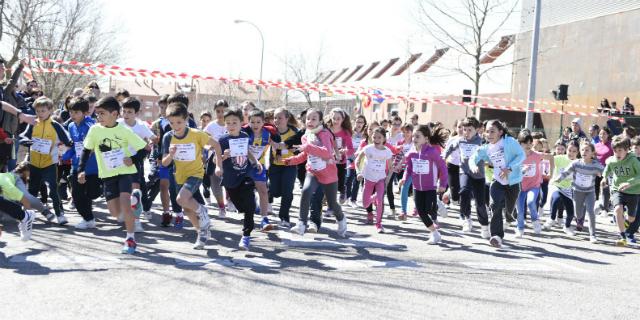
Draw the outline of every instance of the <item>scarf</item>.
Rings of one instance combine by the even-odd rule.
[[[324,130],[324,126],[321,125],[316,128],[312,129],[306,129],[305,132],[304,136],[305,136],[308,143],[314,143],[319,140],[317,137],[317,133],[319,133],[323,128]]]

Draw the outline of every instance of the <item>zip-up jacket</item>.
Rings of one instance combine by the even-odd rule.
[[[436,190],[438,185],[442,188],[447,188],[448,175],[445,161],[442,158],[437,148],[429,145],[424,145],[418,154],[418,152],[411,152],[406,158],[407,166],[403,178],[406,182],[411,176],[414,189],[420,191],[425,191]]]

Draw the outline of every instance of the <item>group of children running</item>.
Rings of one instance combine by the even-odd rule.
[[[602,128],[597,145],[588,140],[557,141],[553,154],[543,138],[527,130],[511,136],[504,123],[494,119],[481,124],[474,116],[457,121],[453,133],[438,124],[404,124],[399,116],[386,123],[368,122],[362,114],[353,119],[342,109],[334,107],[326,117],[320,109],[310,108],[300,115],[301,124],[285,107],[264,111],[257,109],[250,101],[232,109],[224,99],[216,102],[211,113],[205,112],[200,116],[200,128],[188,110],[189,99],[180,93],[159,98],[160,117],[149,126],[138,118],[141,102],[124,94],[99,100],[75,97],[66,104],[71,119],[63,124],[51,119],[54,103],[44,96],[33,102],[38,120],[21,134],[21,144],[29,147],[28,159],[10,172],[0,174],[0,211],[18,220],[22,240],[30,239],[37,210],[50,222],[68,224],[58,192],[58,160],[71,160],[70,183],[72,203],[82,219],[75,229],[96,229],[93,201],[104,196],[109,213],[125,225],[126,233],[122,253],[135,253],[137,245],[134,234],[144,231],[141,218],[152,220],[151,206],[159,194],[162,208],[160,226],[183,229],[185,214],[196,231],[194,249],[203,249],[210,238],[212,223],[208,208],[217,207],[219,219],[225,219],[229,210],[243,214],[242,236],[238,248],[250,249],[255,214],[261,215],[259,229],[265,232],[277,227],[302,235],[319,232],[324,217],[335,216],[337,235],[347,237],[347,216],[342,209],[343,204],[366,210],[368,223],[379,233],[384,233],[385,193],[389,207],[387,218],[405,221],[410,215],[419,217],[430,232],[427,244],[441,243],[438,216],[447,217],[447,205],[458,204],[463,233],[473,233],[472,207],[475,207],[481,236],[495,247],[502,247],[506,227],[514,223],[516,239],[524,236],[528,213],[534,234],[558,225],[571,237],[584,229],[585,219],[590,242],[597,242],[596,210],[607,211],[611,202],[619,233],[618,246],[633,242],[640,223],[636,218],[640,193],[640,137],[617,136],[612,138],[608,128]],[[295,225],[290,219],[296,178],[302,187]],[[48,185],[53,207],[53,213],[37,197],[43,183]],[[553,186],[550,205],[550,217],[544,224],[539,221],[549,193],[549,182]],[[280,197],[277,226],[270,221],[273,199]],[[396,212],[394,188],[400,193],[400,212]],[[150,161],[151,172],[145,177],[145,159]],[[414,201],[414,212],[408,212],[409,197]],[[324,201],[329,209],[322,212]],[[357,201],[362,188],[362,202]]]

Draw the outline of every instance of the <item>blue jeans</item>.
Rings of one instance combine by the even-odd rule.
[[[538,196],[540,192],[540,188],[534,188],[530,190],[520,192],[517,202],[517,228],[520,230],[524,230],[525,224],[525,203],[531,215],[531,221],[537,221],[538,219],[537,204]]]
[[[479,223],[483,226],[489,225],[488,216],[485,199],[485,178],[476,179],[466,174],[463,173],[459,175],[460,187],[460,210],[461,218],[466,219],[471,218],[471,199],[474,198],[476,203],[476,210]]]
[[[279,218],[283,221],[290,222],[290,210],[293,199],[293,191],[297,174],[297,166],[290,166],[272,165],[269,170],[269,178],[270,182],[269,189],[269,193],[270,197],[281,197],[281,202],[279,212]]]
[[[410,175],[409,177],[401,188],[401,205],[402,213],[405,214],[407,213],[409,192],[412,187],[412,178]]]
[[[357,197],[359,189],[359,182],[357,179],[356,169],[349,169],[347,170],[346,187],[346,197],[350,199],[352,201],[357,201]]]
[[[520,184],[510,185],[503,185],[496,181],[492,181],[490,188],[491,206],[492,216],[490,226],[491,236],[499,236],[500,238],[504,238],[504,233],[502,217],[503,208],[506,208],[506,215],[511,215],[515,204],[518,198],[520,190]]]
[[[572,199],[566,196],[559,191],[555,191],[552,195],[551,200],[551,219],[556,220],[556,213],[558,213],[562,205],[566,209],[567,215],[565,221],[565,226],[569,227],[574,216],[574,208]]]
[[[57,163],[44,168],[37,168],[31,165],[30,166],[30,172],[29,193],[36,197],[38,196],[42,183],[47,183],[49,190],[49,195],[52,199],[54,211],[57,217],[64,213],[59,195],[57,185],[58,185],[57,168]]]

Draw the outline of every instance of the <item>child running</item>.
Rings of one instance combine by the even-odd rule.
[[[447,185],[447,171],[445,162],[440,155],[439,150],[431,145],[441,145],[444,141],[439,134],[432,134],[428,126],[424,125],[419,125],[413,134],[414,142],[418,151],[410,153],[407,157],[407,167],[403,177],[400,182],[402,184],[411,177],[414,189],[414,200],[416,209],[425,226],[432,232],[427,242],[429,244],[437,244],[441,242],[441,236],[435,225],[433,220],[437,217],[437,207],[438,193],[443,193]]]
[[[298,131],[296,127],[297,121],[293,115],[283,106],[274,110],[275,125],[282,142],[277,144],[275,148],[272,145],[272,159],[269,171],[269,191],[270,197],[281,197],[280,206],[278,214],[280,221],[278,226],[288,229],[291,227],[290,222],[290,215],[289,213],[293,199],[293,190],[297,174],[297,167],[294,165],[287,165],[284,161],[294,155],[294,148],[285,143],[290,139],[296,135]]]
[[[595,233],[596,227],[596,218],[594,209],[595,205],[595,181],[597,177],[602,175],[604,168],[595,157],[595,146],[585,140],[580,145],[580,151],[583,158],[574,160],[555,180],[559,181],[571,174],[573,175],[572,184],[573,198],[573,202],[577,217],[577,225],[576,230],[582,231],[585,216],[585,212],[589,214],[589,230],[590,242],[595,243],[598,241]],[[567,219],[573,218],[568,215]]]
[[[28,180],[29,174],[29,163],[23,162],[16,167],[13,172],[0,173],[0,213],[4,213],[15,219],[19,222],[18,227],[22,241],[27,241],[31,239],[35,214],[32,210],[24,210],[23,207],[27,208],[31,208],[34,201],[38,203],[40,208],[44,207],[34,196],[29,197],[25,187],[24,187]]]
[[[219,100],[215,103],[214,108],[215,116],[216,120],[209,123],[204,130],[217,142],[218,142],[220,138],[227,133],[225,126],[224,115],[229,106],[227,100]],[[221,178],[215,174],[215,155],[212,155],[208,165],[207,171],[209,175],[211,191],[217,203],[220,218],[225,218],[226,216],[225,205],[222,184],[221,186]]]
[[[570,227],[574,214],[572,181],[573,176],[567,175],[563,180],[554,182],[553,185],[558,189],[553,192],[551,199],[551,213],[549,218],[543,227],[547,229],[560,224],[562,219],[559,215],[562,208],[566,209],[566,216],[565,223],[562,224],[563,232],[572,238],[575,234],[574,230]],[[567,146],[566,151],[566,155],[556,155],[553,160],[554,166],[554,177],[558,176],[569,167],[570,163],[579,157],[579,147],[576,141],[571,141]]]
[[[353,208],[358,208],[357,199],[359,188],[359,182],[357,179],[355,156],[355,152],[353,157],[349,157],[348,162],[346,185],[346,194],[349,204]],[[359,147],[362,141],[367,138],[367,121],[365,115],[358,115],[356,119],[352,137],[352,143],[354,150],[359,151]]]
[[[385,146],[386,140],[386,133],[383,128],[378,128],[374,131],[373,138],[374,143],[365,147],[357,156],[356,162],[359,162],[364,156],[365,160],[364,170],[358,173],[358,181],[364,181],[363,200],[363,206],[367,207],[373,203],[376,207],[376,212],[375,227],[378,233],[383,233],[382,219],[384,204],[384,195],[387,181],[391,178],[392,171],[391,168],[391,160],[394,154]],[[367,217],[368,222],[373,222],[372,216]]]
[[[402,157],[394,157],[394,160],[398,159],[398,162],[393,165],[397,168],[396,172],[400,177],[404,176],[404,170],[406,170],[406,156],[412,152],[417,152],[415,145],[413,142],[413,134],[414,126],[411,124],[404,124],[402,130],[404,140],[398,143],[397,153]],[[403,221],[407,220],[408,199],[412,191],[412,180],[410,176],[401,186],[401,213],[398,217],[398,220]]]

